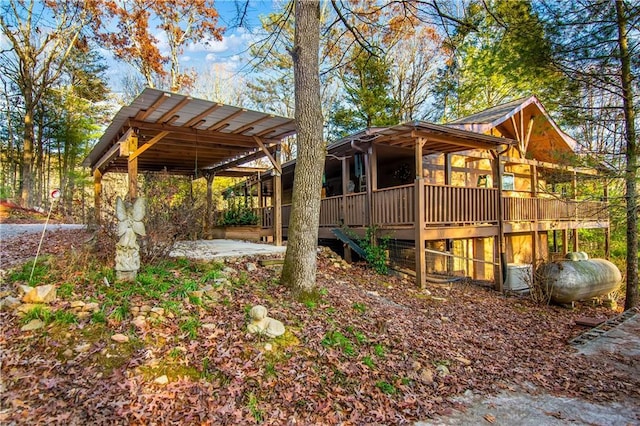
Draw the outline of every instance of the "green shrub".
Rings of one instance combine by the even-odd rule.
[[[217,225],[220,226],[237,226],[258,225],[259,219],[254,210],[247,206],[240,204],[238,205],[233,205],[223,213],[222,217],[219,218]]]

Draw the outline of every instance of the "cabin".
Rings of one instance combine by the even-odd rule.
[[[581,183],[599,178],[595,170],[571,166],[577,143],[556,125],[535,95],[501,105],[443,125],[417,121],[381,128],[369,128],[328,145],[323,180],[319,236],[322,241],[343,244],[349,234],[364,237],[368,229],[375,229],[376,237],[387,242],[391,267],[416,276],[417,285],[424,286],[427,281],[460,276],[486,281],[499,290],[518,290],[526,287],[536,263],[580,249],[579,229],[600,229],[604,234],[606,257],[609,250],[609,226],[606,185],[595,198],[592,190],[580,194]],[[215,209],[210,192],[216,176],[246,177],[242,193],[259,216],[258,236],[277,245],[287,238],[296,161],[280,164],[282,140],[295,133],[295,121],[290,119],[146,87],[130,105],[121,108],[83,163],[94,172],[95,218],[100,224],[103,200],[102,179],[106,173],[117,172],[128,174],[128,199],[138,197],[138,174],[159,172],[207,179],[207,210],[204,219],[206,229],[213,229]],[[269,170],[249,166],[264,157]],[[347,243],[345,257],[351,254]]]
[[[419,285],[448,276],[465,276],[490,282],[498,289],[518,291],[527,288],[535,264],[580,249],[578,229],[602,229],[608,254],[609,223],[605,187],[598,198],[580,195],[578,182],[598,178],[595,170],[570,166],[577,143],[559,128],[536,97],[532,96],[500,105],[444,125],[417,121],[384,128],[370,128],[328,145],[323,182],[319,236],[325,242],[340,239],[338,230],[348,228],[348,234],[362,237],[368,227],[375,227],[377,238],[385,238],[389,248],[389,257],[393,268],[415,275]],[[260,194],[259,208],[263,228],[272,228],[273,209],[269,195],[274,193],[273,173],[267,172],[254,179],[255,194]],[[282,236],[287,237],[295,165],[295,161],[282,165]],[[350,257],[349,246],[345,244],[345,256]]]

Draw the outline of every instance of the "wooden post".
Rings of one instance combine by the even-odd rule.
[[[568,235],[568,231],[567,229],[563,229],[562,232],[562,241],[563,251],[563,255],[566,255],[568,252],[568,242],[569,240]]]
[[[209,172],[205,172],[206,184],[206,206],[205,229],[208,238],[210,238],[212,229],[214,225],[213,220],[213,192],[212,187],[215,177],[215,173]]]
[[[348,189],[348,183],[350,175],[349,168],[349,162],[348,158],[343,158],[341,161],[342,183],[342,200],[341,210],[343,225],[347,225],[347,204],[346,197]],[[350,246],[347,244],[343,244],[344,252],[344,258],[348,263],[352,263],[352,255]]]
[[[539,245],[538,222],[538,206],[539,200],[537,199],[538,191],[537,168],[535,164],[530,164],[531,182],[531,195],[534,200],[535,205],[533,221],[532,246],[532,262],[534,269],[538,258],[537,260],[540,251],[538,245]]]
[[[93,171],[94,183],[94,210],[96,224],[99,225],[101,224],[102,194],[102,173],[97,169]]]
[[[446,153],[448,154],[444,154],[444,185],[452,185],[452,171],[451,154]],[[447,264],[447,271],[451,273],[454,268],[454,260],[453,256],[447,256],[446,260]],[[445,239],[445,251],[453,254],[453,239]]]
[[[605,232],[604,238],[605,250],[605,259],[610,260],[611,235],[610,228],[609,205],[609,200],[608,185],[605,181],[604,188],[603,201],[605,202],[605,206],[607,214],[607,225],[604,229],[604,234]]]
[[[273,183],[274,187],[274,201],[273,205],[274,221],[273,225],[274,229],[274,244],[281,247],[283,238],[282,233],[282,193],[281,172],[278,170],[281,170],[281,147],[279,143],[275,152],[274,158],[276,165],[274,172],[274,179]]]
[[[572,188],[573,194],[572,194],[574,202],[574,219],[577,223],[578,218],[577,215],[577,174],[574,170],[573,175]],[[578,229],[576,228],[572,230],[573,234],[573,251],[575,252],[579,251],[579,246]]]
[[[497,258],[496,267],[494,274],[494,278],[497,291],[502,292],[504,291],[504,276],[506,269],[506,263],[504,227],[504,217],[502,193],[502,177],[503,171],[501,163],[501,157],[497,154],[492,163],[493,167],[494,183],[494,187],[497,188],[497,214],[498,234],[496,238],[495,250],[498,254]]]
[[[371,174],[370,155],[370,151],[367,151],[363,156],[364,158],[365,178],[367,182],[366,194],[365,215],[365,222],[366,226],[372,226],[372,201]]]
[[[423,289],[426,285],[426,262],[425,239],[425,229],[426,225],[425,210],[426,203],[424,185],[425,181],[423,174],[422,150],[425,140],[419,137],[415,142],[415,192],[415,246],[416,246],[415,253],[416,283]]]
[[[373,143],[371,144],[370,155],[371,180],[370,183],[371,191],[376,191],[378,188],[378,183],[377,160],[377,150],[376,145]]]
[[[129,148],[128,174],[129,188],[129,198],[132,203],[137,196],[138,172],[138,156],[133,155],[138,148],[138,138],[136,134],[132,133],[129,137],[127,141]]]

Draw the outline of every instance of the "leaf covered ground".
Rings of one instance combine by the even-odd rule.
[[[30,424],[405,424],[443,414],[456,407],[451,398],[471,389],[475,394],[492,394],[526,383],[548,392],[598,401],[640,401],[640,381],[614,368],[606,359],[580,356],[566,341],[583,330],[573,323],[578,316],[614,317],[618,312],[585,304],[574,310],[535,304],[525,298],[505,297],[475,284],[431,285],[426,293],[400,277],[381,276],[361,266],[348,266],[325,248],[318,253],[318,294],[300,303],[278,282],[279,266],[260,266],[257,259],[236,259],[223,264],[172,260],[144,266],[135,285],[115,282],[110,262],[96,260],[94,252],[78,246],[88,236],[78,231],[67,231],[47,240],[44,252],[58,251],[35,269],[37,282],[58,284],[58,300],[47,308],[31,308],[20,318],[13,309],[0,312],[1,343],[0,423]],[[247,333],[248,310],[257,303],[266,306],[270,316],[284,322],[288,332],[274,339]],[[3,269],[9,259],[19,258],[11,251],[30,246],[39,237],[31,235],[2,243]],[[24,283],[26,267],[5,275],[3,295],[18,295],[16,283]],[[32,318],[41,319],[47,326],[33,331],[20,330]],[[129,338],[125,343],[110,338],[118,333]],[[97,307],[87,312],[81,309],[89,305]]]

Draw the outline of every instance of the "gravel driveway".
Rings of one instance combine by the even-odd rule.
[[[42,232],[46,224],[0,224],[0,241],[2,241],[27,234],[38,233],[42,233]],[[47,224],[46,229],[47,232],[59,230],[85,229],[87,225],[79,224]]]

